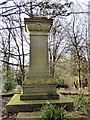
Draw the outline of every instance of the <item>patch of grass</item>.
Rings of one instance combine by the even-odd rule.
[[[86,105],[86,109],[89,114],[90,112],[90,101],[88,101]]]
[[[43,106],[41,109],[41,115],[43,119],[44,120],[66,120],[66,112],[64,108],[65,107],[58,107],[51,104],[50,104]]]
[[[90,116],[89,113],[90,115],[90,101],[89,96],[86,96],[82,93],[79,94],[81,95],[71,95],[67,96],[71,98],[72,100],[73,98],[74,104],[74,111],[68,113],[69,117],[70,117],[73,118],[71,117],[76,118],[85,118],[85,120],[89,120]]]

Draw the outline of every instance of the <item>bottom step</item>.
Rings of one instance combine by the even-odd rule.
[[[19,113],[18,114],[16,120],[43,120],[43,118],[41,116],[41,112],[21,112]],[[77,115],[74,119],[73,116],[71,117],[68,116],[66,120],[90,120],[89,118],[87,118],[80,116],[77,117]]]
[[[18,114],[16,120],[42,120],[41,115],[41,113],[39,112],[21,112],[19,113]]]

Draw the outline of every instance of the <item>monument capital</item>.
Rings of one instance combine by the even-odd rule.
[[[53,21],[52,19],[48,19],[45,17],[33,17],[31,18],[25,18],[26,31],[30,34],[28,35],[45,35],[43,36],[48,35],[49,30],[50,31]]]

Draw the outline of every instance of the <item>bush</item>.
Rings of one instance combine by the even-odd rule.
[[[69,88],[69,85],[65,83],[63,79],[59,79],[61,78],[57,75],[55,78],[57,81],[56,89],[57,88]]]
[[[16,84],[12,79],[12,81],[10,80],[6,81],[4,84],[4,89],[3,87],[5,93],[6,92],[13,90],[15,88]]]
[[[88,113],[89,112],[90,114],[90,101],[88,101],[86,105],[86,109]]]
[[[84,97],[84,93],[83,95],[82,91],[77,99],[77,102],[75,108],[76,106],[77,111],[78,110],[84,111],[86,107],[87,102],[85,98]]]
[[[69,88],[69,86],[68,85],[64,83],[65,84],[59,83],[56,85],[56,88]]]
[[[84,88],[88,86],[88,81],[86,77],[82,82],[83,89]]]
[[[64,107],[57,107],[53,105],[49,104],[44,106],[41,108],[41,115],[43,119],[44,120],[66,120],[66,110],[65,112]]]

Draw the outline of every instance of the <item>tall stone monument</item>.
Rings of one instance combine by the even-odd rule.
[[[42,105],[50,103],[50,104],[54,104],[58,106],[62,106],[66,105],[66,108],[70,110],[73,109],[73,102],[64,98],[63,100],[63,97],[59,99],[59,96],[56,91],[56,82],[54,78],[49,75],[49,69],[48,52],[48,35],[53,22],[52,19],[48,19],[44,17],[35,17],[31,18],[26,18],[25,21],[26,29],[29,34],[30,38],[30,55],[29,72],[29,77],[23,83],[23,92],[20,94],[15,94],[12,98],[7,105],[7,110],[10,112],[20,112],[17,117],[17,120],[21,120],[23,115],[24,118],[22,119],[27,120],[26,118],[28,117],[27,112],[29,112],[29,120],[32,120],[30,117],[32,118],[34,117],[36,113],[31,117],[31,115],[33,111],[39,111],[42,106]]]
[[[56,82],[49,74],[49,69],[48,52],[48,36],[51,26],[53,22],[52,19],[48,19],[44,17],[32,17],[34,18],[29,18],[25,19],[26,29],[30,37],[30,56],[29,71],[29,75],[28,79],[24,81],[23,86],[23,92],[20,98],[22,100],[28,100],[33,99],[31,100],[38,99],[54,99],[59,98],[59,97],[56,92]]]

